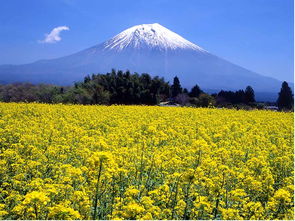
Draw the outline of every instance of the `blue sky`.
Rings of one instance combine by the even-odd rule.
[[[54,58],[70,54],[102,42],[131,26],[146,23],[159,23],[212,53],[253,71],[282,80],[293,81],[293,50],[294,46],[293,39],[293,0],[153,0],[48,0],[0,0],[0,64],[16,64],[29,63],[41,59]],[[45,43],[45,36],[58,26],[65,26],[60,33],[61,40],[54,43]],[[66,26],[71,30],[66,30]]]

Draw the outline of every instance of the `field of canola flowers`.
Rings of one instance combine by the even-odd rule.
[[[125,106],[95,106],[0,103],[0,219],[293,219],[293,194],[294,190],[293,181],[294,174],[293,165],[293,114],[264,111],[247,111],[169,107]]]

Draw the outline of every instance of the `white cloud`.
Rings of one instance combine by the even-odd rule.
[[[54,28],[49,34],[45,34],[45,39],[39,42],[44,43],[53,43],[57,42],[61,40],[61,37],[59,36],[61,31],[68,30],[70,30],[69,27],[65,26],[61,26]]]

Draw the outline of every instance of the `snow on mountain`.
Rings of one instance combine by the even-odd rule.
[[[137,25],[127,29],[112,38],[104,43],[104,50],[108,50],[112,49],[114,50],[121,51],[127,48],[141,49],[145,49],[147,48],[152,49],[156,49],[164,51],[166,50],[187,49],[195,50],[200,51],[205,51],[205,50],[166,28],[157,23],[152,24],[147,24]]]

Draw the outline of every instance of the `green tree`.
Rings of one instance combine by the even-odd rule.
[[[246,104],[255,102],[255,93],[252,87],[251,86],[247,86],[245,92],[245,102]]]
[[[213,105],[215,105],[215,101],[214,97],[211,96],[207,94],[203,93],[199,96],[198,100],[199,102],[199,106],[203,107],[207,107]]]
[[[189,94],[190,97],[199,97],[200,94],[203,93],[203,92],[197,84],[191,89],[191,90]]]
[[[175,76],[173,81],[173,85],[171,87],[171,94],[174,99],[177,95],[182,93],[182,88],[179,80],[177,76]]]
[[[110,95],[108,91],[105,91],[101,85],[95,85],[92,90],[92,103],[95,104],[108,104],[110,100]]]
[[[278,108],[281,110],[285,109],[287,110],[291,110],[293,106],[293,100],[294,102],[292,91],[290,87],[289,87],[287,82],[285,80],[282,84],[281,91],[280,89],[278,100],[277,99]]]

